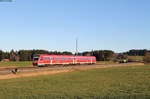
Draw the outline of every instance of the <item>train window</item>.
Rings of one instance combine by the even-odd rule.
[[[40,61],[43,61],[43,58],[40,58]]]
[[[50,58],[48,57],[44,57],[40,59],[41,61],[46,60],[50,60]]]
[[[79,60],[92,60],[92,58],[79,58]]]
[[[49,57],[44,57],[44,60],[50,60]]]
[[[92,60],[97,60],[94,58],[92,58]]]
[[[39,58],[34,58],[33,61],[38,61]]]
[[[73,60],[73,58],[55,58],[55,60],[65,60],[63,61],[68,60]]]
[[[60,58],[55,58],[55,60],[60,60]]]

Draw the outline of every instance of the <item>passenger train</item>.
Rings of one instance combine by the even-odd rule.
[[[33,60],[33,62],[32,62],[34,66],[41,66],[52,65],[61,64],[59,65],[66,64],[95,64],[96,62],[96,57],[92,56],[76,56],[62,55],[45,55],[42,54],[38,55],[34,55]]]

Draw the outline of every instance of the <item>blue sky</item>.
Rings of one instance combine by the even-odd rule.
[[[130,49],[150,49],[148,45],[150,41],[149,37],[150,37],[150,6],[150,0],[12,0],[15,1],[10,3],[6,2],[0,2],[0,49],[9,51],[9,50],[13,49],[17,50],[22,49],[41,49],[63,51],[70,51],[75,52],[75,40],[78,36],[79,47],[79,51],[102,50],[113,50],[116,52],[121,52],[126,51]]]

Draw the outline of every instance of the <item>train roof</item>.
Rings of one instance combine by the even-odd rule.
[[[35,55],[36,57],[43,56],[52,56],[57,57],[61,56],[66,57],[96,57],[94,56],[80,56],[68,55],[54,55],[42,54],[37,54]]]

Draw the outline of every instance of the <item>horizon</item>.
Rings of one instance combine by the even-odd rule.
[[[27,50],[44,50],[50,52],[56,52],[54,51],[59,52],[72,52],[70,53],[75,54],[77,52],[73,51],[75,52],[67,51],[68,50],[64,51],[53,50],[39,49],[22,49],[14,50],[15,49],[7,50],[1,50],[0,48],[1,51],[6,52],[11,52],[12,50],[14,51]],[[150,49],[132,49],[122,52],[116,52],[112,50],[106,49],[102,50],[104,49],[100,50],[102,49],[99,49],[95,50],[91,50],[87,51],[87,50],[80,52],[82,51],[78,51],[78,53],[88,52],[95,51],[108,51],[106,50],[111,51],[113,51],[115,53],[125,53],[130,51],[131,50],[145,50],[150,51]]]
[[[44,2],[40,1],[30,0],[31,1],[23,0],[19,1],[19,0],[11,1],[13,2],[0,2],[0,8],[1,14],[0,18],[1,20],[0,25],[1,29],[0,30],[1,38],[0,40],[1,44],[0,49],[6,51],[25,49],[40,49],[52,51],[68,51],[74,53],[76,49],[76,38],[78,38],[78,48],[79,52],[89,51],[96,50],[101,50],[105,49],[107,50],[111,50],[115,52],[125,52],[132,49],[145,49],[149,50],[150,47],[146,45],[150,42],[149,35],[150,37],[149,31],[150,32],[149,28],[150,22],[150,15],[149,11],[150,7],[149,5],[150,1],[148,0],[141,1],[133,0],[132,1],[128,0],[124,1],[116,0],[101,0],[103,1],[97,0],[55,0],[57,1],[45,0]]]

